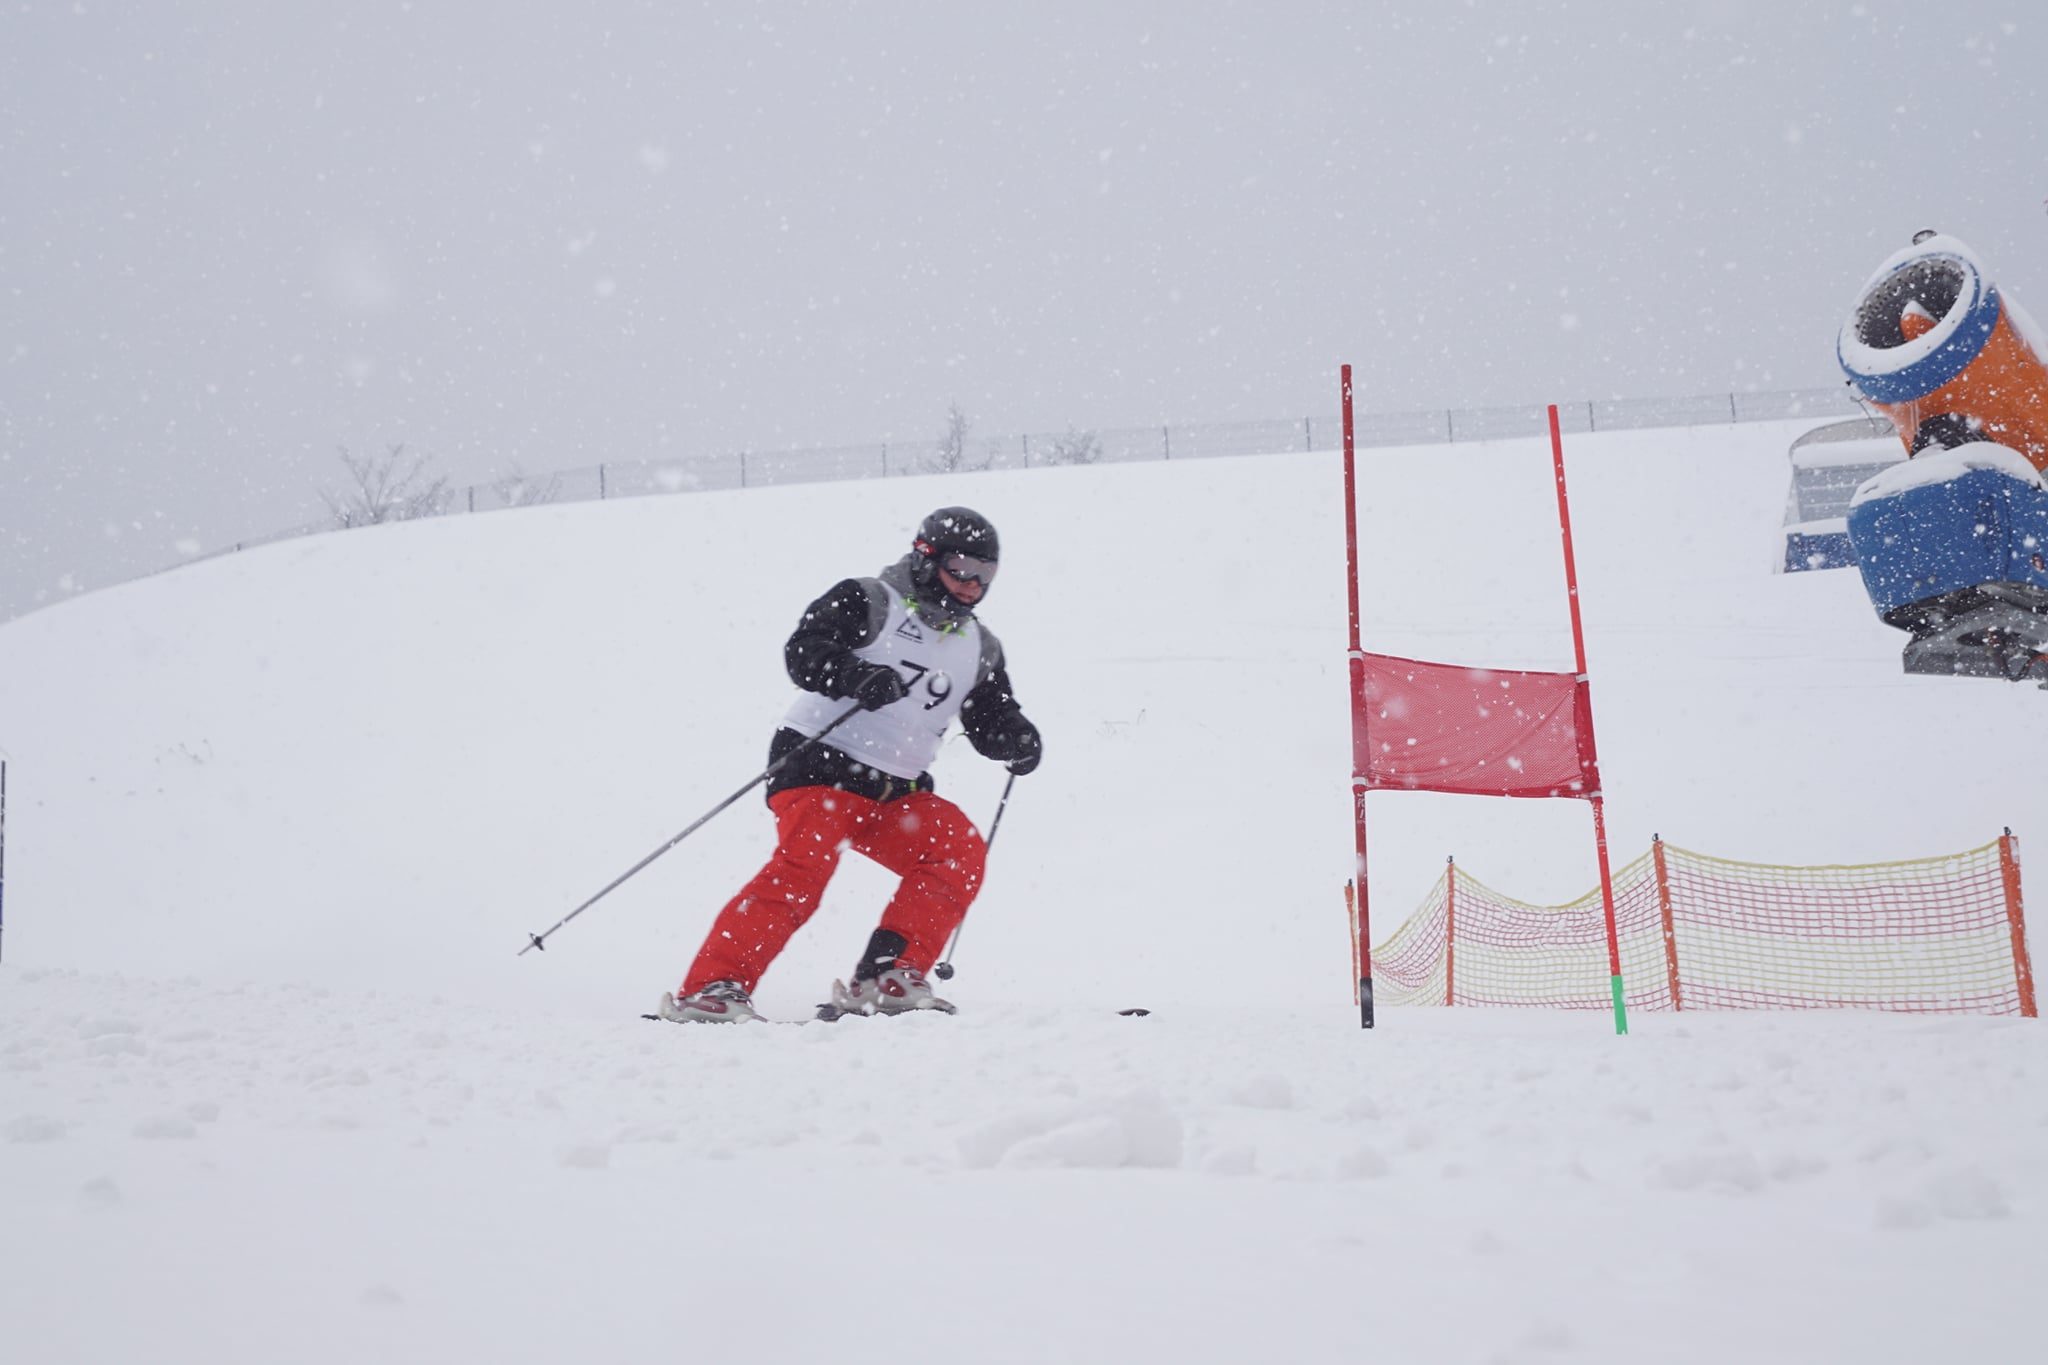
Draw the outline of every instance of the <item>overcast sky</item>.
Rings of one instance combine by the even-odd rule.
[[[458,483],[617,459],[937,436],[952,401],[985,433],[1254,419],[1334,411],[1334,367],[1356,363],[1362,403],[1385,410],[1833,384],[1833,336],[1863,277],[1918,227],[1935,225],[1974,244],[2003,284],[2048,309],[2048,17],[2012,3],[1165,3],[587,3],[10,0],[0,16],[0,616],[321,514],[320,488],[340,486],[337,447],[369,453],[403,441]]]

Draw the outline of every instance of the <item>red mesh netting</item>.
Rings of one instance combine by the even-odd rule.
[[[1586,690],[1576,675],[1464,667],[1364,653],[1364,700],[1354,731],[1354,776],[1369,787],[1517,797],[1588,797],[1599,792]]]
[[[1674,985],[1682,1008],[1858,1008],[1913,1012],[2012,1014],[2032,1012],[2032,992],[2015,881],[2011,886],[1997,843],[1947,857],[1863,866],[1792,867],[1733,862],[1663,844],[1663,895],[1654,850],[1614,873],[1617,928],[1629,1009],[1671,1009]],[[1381,1002],[1609,1009],[1612,1002],[1599,890],[1563,906],[1538,906],[1506,898],[1456,867],[1439,880],[1417,912],[1374,951],[1375,981]],[[1663,902],[1671,907],[1668,954]]]

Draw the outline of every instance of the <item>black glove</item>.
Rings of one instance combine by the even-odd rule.
[[[847,695],[858,702],[866,711],[877,711],[907,696],[909,690],[893,667],[882,664],[871,664],[854,682]]]
[[[1037,729],[1027,721],[1023,721],[1012,742],[1013,756],[1007,763],[1008,772],[1017,776],[1028,775],[1038,767],[1042,757],[1042,739]]]

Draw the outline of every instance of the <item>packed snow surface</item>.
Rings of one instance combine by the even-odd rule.
[[[1626,1039],[1602,1015],[1407,1009],[1357,1028],[1340,887],[1352,875],[1340,466],[1318,454],[897,480],[542,508],[294,541],[78,599],[0,627],[0,747],[9,757],[5,958],[0,997],[0,1357],[39,1362],[860,1361],[1858,1362],[2028,1357],[2048,1254],[2048,1046],[2036,1021],[1857,1014],[1637,1015]],[[1598,434],[1567,447],[1611,842],[1625,859],[1657,832],[1700,851],[1768,862],[1868,862],[2048,836],[2043,699],[2034,689],[1906,676],[1852,574],[1771,574],[1794,426]],[[681,973],[716,908],[767,852],[770,822],[752,794],[558,934],[543,955],[518,946],[756,773],[788,694],[779,645],[804,604],[839,577],[880,569],[933,506],[975,505],[1003,530],[1004,568],[986,606],[1048,757],[1016,790],[958,954],[960,1016],[688,1028],[639,1020]],[[1388,653],[1500,668],[1571,665],[1548,451],[1537,441],[1362,456],[1365,644]],[[1453,855],[1510,895],[1563,901],[1595,878],[1585,805],[1390,794],[1372,797],[1372,915],[1384,938]],[[761,988],[764,1012],[800,1020],[866,939],[889,879],[854,860]],[[938,762],[939,788],[985,822],[1003,775],[956,741]]]

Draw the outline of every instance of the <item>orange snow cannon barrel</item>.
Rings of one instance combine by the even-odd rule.
[[[2048,469],[2048,341],[2014,301],[2001,295],[1968,247],[1952,237],[1922,232],[1911,246],[1887,259],[1865,285],[1837,340],[1839,361],[1857,389],[1890,419],[1910,453],[1985,440],[2018,451],[2040,472]]]

